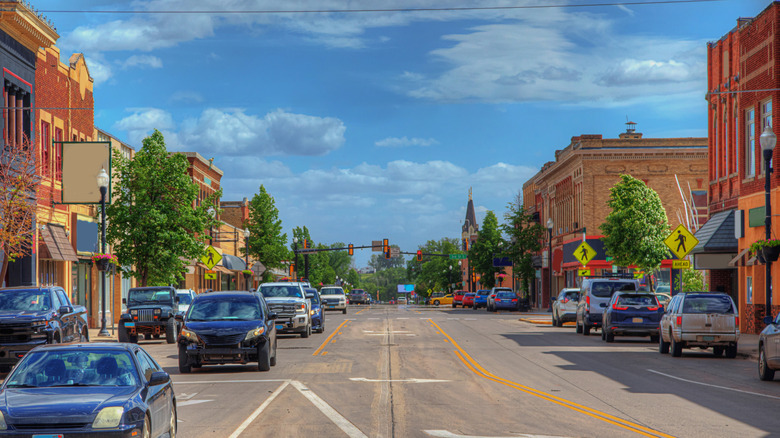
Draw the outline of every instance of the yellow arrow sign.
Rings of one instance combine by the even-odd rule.
[[[578,269],[578,276],[590,276],[591,274],[591,269],[585,268],[580,268],[582,269]]]
[[[634,278],[636,279],[640,279],[644,276],[644,272],[640,272],[642,271],[638,272],[634,272]]]
[[[683,258],[700,242],[693,235],[684,225],[680,224],[664,241],[666,245],[679,260]]]
[[[582,242],[577,248],[573,254],[576,259],[583,265],[587,265],[597,254],[595,250],[586,242]]]
[[[215,280],[217,279],[217,275],[216,271],[212,271],[210,270],[205,272],[204,277],[205,280]]]
[[[217,250],[213,248],[210,244],[206,249],[206,254],[199,259],[206,265],[209,270],[213,269],[217,264],[221,261],[222,257]]]
[[[672,268],[675,269],[686,269],[690,268],[690,261],[686,260],[674,260],[672,263]]]

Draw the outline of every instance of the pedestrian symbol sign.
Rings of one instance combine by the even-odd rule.
[[[206,265],[209,270],[211,270],[221,261],[222,257],[213,247],[214,246],[209,245],[206,249],[206,254],[199,259]]]
[[[577,248],[574,253],[574,257],[584,266],[588,264],[597,254],[595,250],[586,242],[582,242]]]
[[[666,245],[679,260],[683,258],[700,242],[693,235],[684,225],[680,224],[664,241]]]
[[[579,269],[578,270],[578,276],[590,276],[591,274],[591,269],[585,268],[581,268]]]

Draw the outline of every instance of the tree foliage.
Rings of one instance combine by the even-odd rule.
[[[114,243],[113,250],[121,265],[134,267],[128,273],[139,280],[142,286],[175,284],[184,278],[185,267],[194,259],[204,255],[206,230],[219,224],[207,213],[209,207],[215,206],[221,194],[221,190],[211,195],[200,205],[195,205],[199,189],[187,173],[189,163],[183,154],[171,154],[167,151],[163,135],[156,129],[153,134],[143,140],[143,148],[131,159],[124,158],[117,150],[113,156],[117,178],[115,198],[107,208],[107,241]]]
[[[407,273],[409,280],[415,284],[415,292],[422,297],[429,296],[428,290],[434,291],[448,291],[453,283],[458,287],[461,280],[460,269],[457,260],[452,260],[448,257],[424,255],[422,261],[418,262],[415,256],[407,262]],[[454,254],[463,253],[459,249],[459,239],[451,238],[443,238],[437,241],[430,240],[418,248],[425,254]]]
[[[275,200],[266,190],[262,184],[258,193],[254,195],[249,203],[249,217],[245,226],[250,230],[249,245],[249,253],[256,260],[263,264],[266,268],[264,275],[265,280],[271,280],[270,269],[283,267],[283,261],[288,260],[291,254],[286,247],[287,235],[282,232],[282,222],[279,218],[279,212],[275,205]]]
[[[704,274],[702,271],[696,270],[692,268],[682,269],[682,292],[688,292],[707,291],[708,287],[705,281]]]
[[[491,211],[487,211],[481,227],[476,241],[469,250],[469,262],[475,272],[481,275],[480,283],[486,288],[492,288],[495,284],[496,279],[495,274],[501,273],[502,269],[493,266],[493,258],[504,252],[505,243],[502,238],[501,233],[495,213]]]
[[[541,241],[544,235],[544,229],[539,223],[532,221],[532,215],[526,212],[520,195],[518,195],[514,202],[508,204],[508,211],[503,215],[506,221],[501,227],[508,239],[506,251],[513,263],[513,274],[522,281],[522,290],[528,291],[531,283],[535,278],[536,271],[533,265],[533,257],[541,248]]]
[[[396,268],[403,267],[405,263],[405,259],[402,255],[396,256],[389,259],[385,259],[384,253],[380,253],[378,254],[373,254],[368,262],[368,266],[372,268],[376,271],[379,271],[391,268]],[[393,248],[399,248],[399,245],[389,245]]]
[[[648,272],[658,268],[663,260],[667,258],[668,249],[663,242],[669,232],[668,220],[665,210],[657,193],[643,182],[628,175],[621,175],[618,183],[611,188],[611,194],[608,206],[611,211],[600,228],[604,235],[603,241],[606,252],[618,266],[636,266]]]

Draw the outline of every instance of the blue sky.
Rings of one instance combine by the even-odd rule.
[[[223,169],[223,200],[237,200],[254,195],[262,183],[275,199],[286,231],[305,224],[319,243],[343,242],[363,245],[384,238],[410,252],[429,239],[459,237],[471,186],[480,223],[488,209],[501,217],[526,180],[577,134],[601,134],[612,139],[625,129],[626,117],[647,137],[706,136],[706,43],[720,38],[734,27],[738,17],[753,17],[771,3],[767,0],[727,0],[701,3],[456,11],[334,13],[153,14],[45,12],[57,28],[63,61],[75,52],[85,53],[95,84],[95,124],[139,149],[142,138],[157,128],[165,134],[168,150],[197,151]],[[580,0],[393,0],[146,0],[142,1],[80,0],[32,0],[38,11],[309,10],[576,5],[612,2]],[[363,266],[372,253],[356,251],[356,266]]]

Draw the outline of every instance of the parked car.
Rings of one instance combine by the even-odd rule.
[[[310,310],[310,301],[306,299],[301,283],[293,282],[278,282],[274,283],[263,283],[258,288],[258,292],[261,293],[271,312],[275,313],[276,317],[276,329],[279,334],[299,334],[303,338],[307,338],[311,335],[312,329]]]
[[[473,308],[476,310],[482,307],[487,307],[487,300],[490,290],[488,289],[483,289],[481,290],[477,290],[474,300],[474,304]]]
[[[575,321],[576,325],[576,333],[581,333],[587,336],[591,330],[601,328],[603,311],[613,294],[618,291],[637,291],[639,288],[639,280],[630,278],[612,277],[594,277],[583,279],[580,291],[580,300],[578,301]]]
[[[176,295],[178,299],[178,309],[179,313],[184,314],[186,313],[192,301],[196,294],[192,289],[176,289]]]
[[[193,367],[198,368],[203,365],[231,363],[246,364],[250,362],[258,362],[258,371],[267,371],[276,364],[277,350],[277,335],[276,314],[268,306],[262,296],[256,293],[230,291],[232,292],[216,292],[197,296],[184,317],[176,316],[182,320],[183,326],[178,341],[178,364],[180,373],[190,373]]]
[[[122,301],[127,307],[127,313],[121,315],[118,327],[118,342],[138,343],[138,335],[143,334],[146,339],[151,337],[158,338],[165,334],[167,343],[171,344],[176,342],[179,327],[174,317],[178,313],[177,298],[175,288],[168,286],[156,286],[152,287],[145,287],[129,288],[128,297]]]
[[[563,288],[555,299],[552,304],[552,325],[558,327],[562,327],[564,322],[572,322],[576,320],[576,315],[577,305],[580,295],[580,288]]]
[[[320,299],[319,292],[313,288],[305,288],[306,298],[309,299],[311,307],[310,313],[312,322],[312,331],[319,333],[324,333],[324,310]]]
[[[357,304],[370,304],[370,296],[365,290],[361,289],[353,289],[350,293],[349,303],[354,305]]]
[[[408,300],[407,301],[407,297],[403,296],[397,298],[397,304],[400,305],[406,305]]]
[[[759,340],[758,344],[759,352],[758,364],[759,378],[765,381],[773,380],[775,376],[775,371],[780,370],[780,314],[774,321],[768,316],[764,318],[764,322],[767,326],[762,331],[759,336]]]
[[[670,294],[671,292],[670,285],[666,284],[661,284],[656,287],[655,292],[655,293],[660,294]]]
[[[7,372],[29,351],[39,345],[68,342],[89,342],[88,324],[85,307],[72,305],[63,288],[57,286],[29,287],[0,288],[0,372]]]
[[[502,309],[514,311],[519,310],[519,300],[516,294],[510,290],[508,291],[501,290],[497,291],[493,301],[493,311],[502,310]]]
[[[671,295],[667,293],[660,293],[656,292],[655,295],[660,305],[664,307],[666,309],[667,305],[671,299]]]
[[[176,397],[170,377],[150,355],[137,345],[122,343],[100,343],[88,344],[78,343],[39,346],[28,353],[5,380],[0,388],[0,417],[4,435],[23,437],[61,437],[66,436],[125,437],[176,436],[177,426]]]
[[[513,290],[511,288],[503,287],[493,287],[490,292],[487,299],[487,311],[494,312],[498,309],[496,309],[494,300],[498,293],[503,292],[510,292],[514,294]]]
[[[454,290],[452,296],[453,296],[452,307],[455,308],[458,306],[462,306],[463,305],[462,301],[464,296],[469,291],[461,290]]]
[[[474,305],[475,297],[476,293],[470,292],[464,295],[462,299],[462,305],[464,308],[469,307],[473,307]]]
[[[603,324],[602,333],[602,340],[613,343],[615,335],[632,336],[649,336],[652,343],[658,342],[658,337],[660,320],[664,312],[663,307],[659,304],[655,294],[648,292],[615,292],[604,311],[602,319]]]
[[[343,288],[339,286],[323,286],[320,291],[320,297],[322,301],[323,307],[326,310],[341,310],[343,314],[347,314],[347,299]]]
[[[444,305],[448,305],[453,303],[453,295],[451,294],[443,294],[445,295],[437,296],[432,296],[431,299],[431,304],[435,306]]]
[[[680,357],[683,348],[699,347],[704,348],[712,347],[714,356],[721,356],[725,350],[727,358],[736,358],[738,341],[740,333],[739,329],[737,308],[730,296],[720,292],[689,292],[675,295],[670,302],[668,308],[661,319],[660,328],[659,351],[663,354],[669,353],[671,347],[672,356]]]

